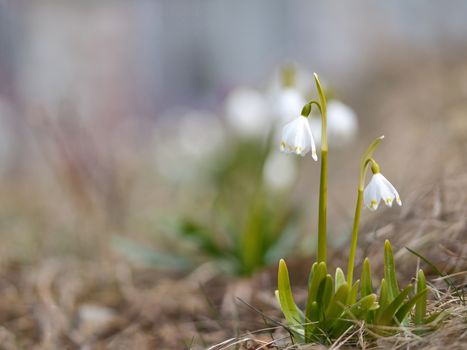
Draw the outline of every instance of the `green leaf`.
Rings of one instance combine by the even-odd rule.
[[[308,283],[307,286],[309,291],[311,288],[311,284],[313,280],[313,276],[317,273],[316,272],[318,265],[318,263],[316,262],[314,263],[313,263],[309,273],[308,279]]]
[[[456,295],[463,304],[465,305],[465,300],[464,293],[457,288],[450,278],[447,278],[446,274],[445,274],[438,269],[435,264],[425,257],[419,253],[407,247],[405,247],[407,250],[418,257],[430,266],[438,275],[438,276],[443,277],[443,281],[445,282],[447,286],[453,289]]]
[[[395,318],[396,313],[403,304],[406,298],[411,291],[413,287],[409,284],[403,291],[398,294],[390,304],[383,309],[381,313],[376,320],[377,325],[390,326],[394,321],[394,316]]]
[[[428,317],[426,318],[424,323],[427,325],[435,327],[445,318],[449,315],[449,313],[445,311],[440,311],[442,312],[436,312],[432,314]]]
[[[384,277],[386,281],[388,289],[388,298],[391,303],[394,299],[400,292],[396,276],[394,260],[391,246],[390,242],[386,239],[384,250]]]
[[[320,284],[320,285],[317,297],[317,301],[319,308],[320,319],[324,318],[324,313],[328,306],[332,296],[333,292],[333,280],[331,276],[332,275],[327,274]]]
[[[265,229],[264,224],[265,204],[260,195],[257,195],[252,198],[247,211],[248,214],[245,225],[241,231],[240,244],[241,242],[241,261],[244,272],[248,274],[252,272],[257,268],[263,264],[264,250],[263,251],[265,236],[264,238]]]
[[[221,248],[215,240],[216,235],[206,227],[204,227],[200,224],[190,219],[182,219],[175,228],[177,234],[181,236],[181,239],[189,240],[199,247],[202,251],[212,256],[216,257],[223,256],[224,252],[223,246]]]
[[[426,299],[427,289],[424,289],[418,293],[408,301],[402,306],[400,308],[397,312],[395,316],[398,322],[402,323],[409,312],[411,311],[418,301],[422,300],[423,301],[424,299],[426,304]]]
[[[377,302],[376,303],[377,298],[376,294],[371,294],[362,298],[356,303],[352,305],[346,313],[347,314],[353,318],[353,319],[358,320],[362,319],[362,316],[368,312],[368,311],[377,309],[379,306]]]
[[[285,261],[282,258],[279,263],[278,280],[278,290],[280,305],[283,313],[289,325],[297,327],[301,325],[304,321],[304,317],[302,312],[295,303],[291,289],[288,271]]]
[[[354,321],[365,319],[367,314],[369,312],[378,308],[377,297],[375,294],[370,294],[352,305],[346,310],[341,318],[337,321],[333,327],[332,333],[335,338],[343,334],[348,328],[354,324]]]
[[[305,329],[305,343],[309,343],[313,342],[317,340],[317,336],[313,333],[318,323],[319,319],[319,308],[318,304],[315,300],[310,306],[310,310],[311,318],[306,320]]]
[[[341,268],[338,267],[336,270],[335,275],[335,291],[337,291],[346,281],[344,273]]]
[[[424,297],[420,298],[417,302],[415,308],[415,314],[414,321],[416,325],[420,325],[423,324],[426,317],[427,294],[425,294]],[[417,293],[418,293],[427,289],[426,284],[426,279],[423,270],[419,269],[417,276],[417,285],[416,283],[417,289],[416,288]]]
[[[357,300],[358,293],[360,282],[360,280],[357,280],[353,285],[348,296],[347,304],[350,305],[355,304]]]
[[[369,260],[367,257],[364,261],[363,266],[361,278],[361,296],[362,298],[373,293],[373,288],[372,283],[370,265]]]
[[[311,306],[313,302],[317,300],[318,291],[322,280],[326,279],[327,272],[326,263],[320,262],[313,271],[313,266],[312,269],[311,278],[311,282],[309,282],[308,296],[307,301],[305,315],[306,319],[311,319],[312,317],[311,312],[312,314]]]
[[[380,307],[376,312],[375,318],[378,319],[380,318],[383,311],[389,304],[388,293],[386,280],[383,278],[381,281],[380,291],[379,302]]]
[[[337,290],[335,294],[333,295],[325,312],[325,319],[330,322],[332,322],[338,318],[342,313],[345,307],[349,291],[348,283],[344,282]]]

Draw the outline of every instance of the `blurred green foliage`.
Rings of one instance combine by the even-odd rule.
[[[293,206],[290,199],[290,188],[277,191],[268,188],[262,175],[267,158],[274,151],[271,136],[266,139],[234,139],[224,152],[219,153],[205,170],[214,196],[210,205],[204,212],[210,213],[201,218],[190,213],[177,218],[170,224],[160,228],[163,240],[158,234],[158,250],[152,250],[128,239],[120,238],[115,240],[117,249],[134,259],[157,267],[170,267],[183,270],[195,268],[205,262],[211,261],[222,270],[235,275],[249,275],[263,267],[276,264],[279,259],[287,255],[297,246],[299,209]],[[192,203],[193,212],[199,211],[197,207],[205,203]]]

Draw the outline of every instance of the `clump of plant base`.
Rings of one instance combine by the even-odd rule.
[[[320,111],[322,121],[321,140],[321,172],[320,181],[317,261],[311,268],[308,281],[308,291],[305,309],[301,310],[296,304],[292,294],[288,270],[284,259],[279,262],[277,299],[288,324],[289,331],[296,342],[330,344],[345,336],[354,325],[359,324],[365,328],[365,334],[372,334],[376,336],[390,336],[409,328],[417,334],[422,334],[434,328],[446,314],[442,312],[427,313],[427,287],[423,270],[418,270],[415,287],[410,284],[401,289],[396,278],[396,271],[390,241],[384,243],[384,277],[380,282],[379,294],[374,290],[369,258],[364,260],[360,278],[353,282],[355,253],[357,245],[360,216],[363,203],[371,210],[376,210],[381,200],[390,208],[394,201],[399,205],[403,205],[395,187],[380,173],[380,166],[372,156],[383,137],[377,138],[366,151],[361,159],[357,199],[349,256],[347,275],[338,267],[333,276],[328,271],[326,261],[326,203],[327,181],[327,156],[328,152],[326,112],[326,100],[318,77],[315,73],[315,80],[320,100],[312,100],[303,107],[301,116],[284,126],[281,144],[281,149],[285,152],[304,156],[311,151],[313,159],[317,160],[315,145],[308,120],[313,105]],[[369,167],[374,176],[365,189],[365,175]]]

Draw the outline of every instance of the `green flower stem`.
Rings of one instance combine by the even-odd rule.
[[[363,199],[363,190],[359,187],[358,191],[356,208],[355,213],[352,234],[351,245],[350,249],[348,266],[347,279],[348,284],[352,286],[353,280],[354,263],[357,244],[358,236],[358,230],[360,218]]]
[[[364,154],[362,158],[360,169],[359,183],[358,190],[356,207],[353,226],[352,232],[351,245],[349,255],[347,278],[348,285],[353,285],[353,277],[355,257],[358,239],[358,232],[360,219],[363,200],[363,196],[365,180],[365,176],[368,165],[370,162],[372,164],[372,168],[379,169],[379,167],[372,157],[373,154],[377,147],[384,137],[385,136],[381,136],[373,141]]]
[[[327,255],[326,252],[326,245],[327,233],[326,229],[327,209],[327,177],[328,161],[327,157],[328,153],[327,117],[327,107],[326,98],[323,91],[317,74],[315,72],[314,76],[319,96],[321,117],[322,121],[321,138],[321,165],[320,178],[319,201],[318,233],[318,262],[326,262]]]
[[[318,230],[318,262],[326,262],[326,242],[327,238],[326,227],[327,195],[327,153],[329,153],[321,148],[321,161],[320,184],[319,207]]]

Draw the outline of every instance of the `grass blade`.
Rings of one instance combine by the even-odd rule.
[[[427,292],[424,296],[417,301],[415,309],[415,314],[414,321],[416,325],[420,325],[423,324],[426,317]],[[423,270],[419,269],[417,276],[417,285],[416,283],[417,289],[417,293],[418,293],[427,289],[425,276]]]

